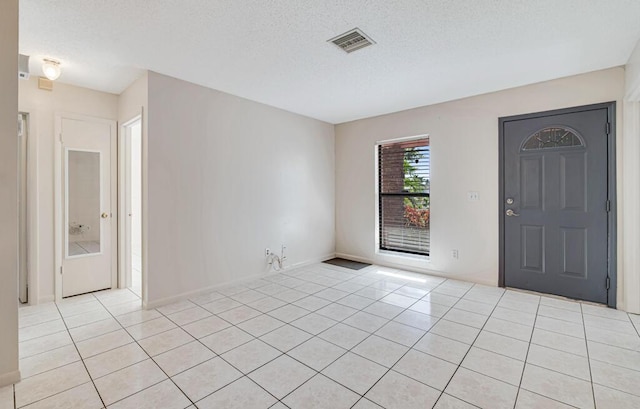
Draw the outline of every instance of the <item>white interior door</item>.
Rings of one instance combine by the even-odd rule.
[[[114,221],[112,211],[112,165],[111,151],[112,145],[112,125],[107,122],[61,118],[62,164],[63,229],[62,280],[62,296],[66,297],[109,288],[113,285],[113,247]]]

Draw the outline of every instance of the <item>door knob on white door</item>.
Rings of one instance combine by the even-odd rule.
[[[516,213],[511,209],[507,209],[506,211],[506,215],[509,217],[514,217],[514,216],[516,217],[520,215]]]
[[[104,220],[105,219],[109,217],[108,213],[104,212],[101,214],[101,216]]]

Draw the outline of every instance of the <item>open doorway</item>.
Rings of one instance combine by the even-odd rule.
[[[123,170],[122,189],[121,189],[125,213],[123,230],[124,234],[123,240],[124,270],[125,274],[123,287],[128,288],[142,298],[142,221],[141,217],[142,209],[142,127],[141,118],[137,117],[123,125],[123,132],[121,140],[122,146],[121,152],[123,160],[121,170]]]

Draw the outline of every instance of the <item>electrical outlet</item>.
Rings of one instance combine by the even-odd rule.
[[[452,258],[457,259],[459,259],[459,253],[457,249],[455,249],[451,251]]]
[[[272,251],[268,248],[266,248],[265,251],[265,255],[266,257],[270,256],[271,252]]]
[[[468,201],[479,201],[479,192],[475,191],[468,191],[467,194]]]

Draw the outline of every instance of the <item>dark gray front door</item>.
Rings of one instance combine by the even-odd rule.
[[[503,166],[503,228],[504,286],[525,289],[607,304],[609,242],[608,237],[608,180],[608,140],[610,112],[606,107],[590,109],[585,110],[502,120]]]

